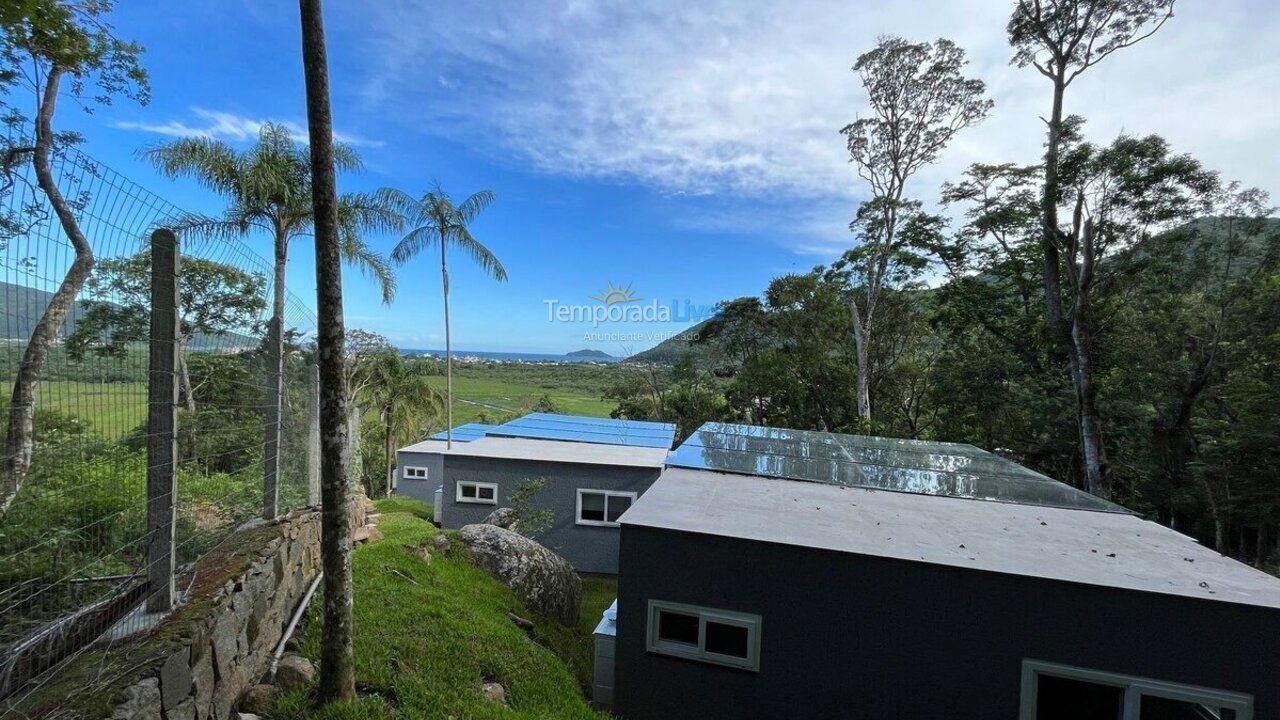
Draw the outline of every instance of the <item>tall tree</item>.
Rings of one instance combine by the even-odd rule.
[[[493,253],[472,236],[468,226],[495,198],[491,190],[480,190],[456,206],[449,195],[439,185],[416,199],[398,190],[386,189],[379,192],[379,199],[390,207],[396,207],[403,215],[411,228],[392,251],[392,259],[402,264],[431,246],[439,246],[442,283],[446,353],[447,447],[451,447],[452,413],[452,353],[449,306],[449,276],[447,262],[447,249],[452,246],[470,255],[483,271],[500,282],[507,279],[506,271]]]
[[[312,207],[313,159],[294,139],[290,130],[280,125],[264,125],[254,146],[242,152],[223,142],[206,138],[190,138],[143,150],[143,154],[167,177],[191,176],[229,201],[223,217],[191,216],[180,224],[184,233],[218,237],[244,236],[262,230],[272,236],[274,253],[273,306],[268,332],[264,411],[264,516],[275,516],[276,478],[279,472],[281,432],[280,421],[283,400],[284,322],[287,295],[285,281],[290,241],[312,233],[315,215]],[[370,194],[346,193],[337,198],[338,238],[341,256],[373,277],[381,286],[384,302],[390,302],[395,290],[394,273],[386,260],[367,245],[362,234],[372,231],[397,231],[403,226],[401,217]],[[358,171],[362,166],[356,153],[346,145],[334,144],[334,163],[339,170]]]
[[[178,370],[180,393],[188,410],[195,411],[195,399],[185,351],[196,335],[217,336],[250,328],[265,307],[265,277],[248,273],[233,266],[201,258],[183,258],[180,281]],[[131,257],[101,261],[88,283],[90,298],[84,302],[85,310],[66,341],[68,354],[77,361],[90,352],[100,357],[122,357],[130,344],[147,340],[151,307],[150,287],[151,255],[145,251]]]
[[[1021,67],[1032,66],[1052,83],[1052,103],[1048,120],[1041,207],[1043,275],[1048,331],[1055,348],[1065,348],[1067,329],[1064,321],[1059,233],[1058,204],[1061,191],[1059,162],[1065,130],[1064,99],[1066,88],[1085,71],[1114,53],[1137,43],[1158,31],[1172,15],[1175,0],[1018,0],[1006,30],[1015,53],[1012,62]]]
[[[4,106],[21,118],[26,114],[7,100],[14,88],[35,97],[34,141],[31,145],[6,148],[6,172],[20,156],[30,155],[39,190],[52,208],[75,256],[35,327],[24,351],[11,394],[3,462],[0,468],[0,514],[7,510],[30,470],[33,447],[33,421],[40,375],[54,340],[94,264],[93,248],[77,220],[74,204],[61,193],[52,166],[52,157],[80,137],[74,133],[56,132],[53,123],[59,98],[67,94],[86,108],[96,103],[109,104],[113,97],[124,97],[145,104],[149,96],[148,76],[138,61],[143,49],[139,45],[116,38],[106,18],[113,6],[111,0],[77,3],[54,0],[28,0],[18,3],[5,3],[0,11],[0,92],[5,95]]]
[[[368,408],[378,413],[383,433],[383,447],[386,473],[384,491],[390,491],[394,470],[396,445],[421,439],[427,426],[443,413],[444,400],[431,384],[431,379],[436,373],[432,363],[406,361],[396,349],[387,349],[363,362],[357,377],[362,388],[362,399],[368,403]]]
[[[877,308],[884,287],[904,266],[899,262],[912,253],[899,232],[906,217],[919,211],[905,196],[907,182],[921,169],[934,161],[959,131],[984,119],[994,103],[984,98],[985,86],[980,80],[963,77],[962,71],[967,63],[964,51],[949,40],[915,44],[897,37],[881,37],[876,48],[860,56],[853,68],[868,93],[872,116],[859,119],[843,128],[851,160],[871,189],[871,199],[863,205],[850,228],[860,235],[861,245],[845,257],[845,265],[860,290],[851,296],[850,308],[857,361],[857,393],[859,418],[868,423],[872,416],[870,383],[873,372],[871,354]]]
[[[314,217],[318,321],[318,355],[321,409],[321,548],[324,577],[323,628],[321,641],[320,702],[347,700],[355,697],[352,613],[353,592],[350,556],[352,544],[349,506],[347,401],[344,383],[345,346],[340,253],[342,215],[336,189],[335,148],[333,138],[323,17],[320,0],[300,0],[300,8],[310,147],[308,179]]]
[[[1099,330],[1093,301],[1119,279],[1118,264],[1104,261],[1158,232],[1188,221],[1208,210],[1219,189],[1217,176],[1186,155],[1174,155],[1161,137],[1130,138],[1122,136],[1106,148],[1085,144],[1069,146],[1061,159],[1062,202],[1071,212],[1071,224],[1058,232],[1054,240],[1063,262],[1072,304],[1064,308],[1069,366],[1076,395],[1082,469],[1085,487],[1091,494],[1109,496],[1110,482],[1102,417],[1098,404],[1098,370],[1095,360]]]

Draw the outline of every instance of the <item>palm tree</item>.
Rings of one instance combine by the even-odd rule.
[[[268,362],[264,426],[264,518],[273,519],[276,513],[276,479],[279,471],[280,419],[283,391],[282,380],[285,302],[286,298],[285,277],[290,240],[313,232],[312,169],[310,153],[298,145],[289,128],[268,123],[262,127],[255,145],[242,152],[221,141],[204,138],[189,138],[142,150],[142,155],[167,177],[190,176],[229,201],[222,217],[191,215],[178,225],[185,234],[218,238],[246,236],[257,229],[269,233],[274,241],[274,301],[267,342]],[[373,195],[350,192],[337,197],[338,242],[344,260],[359,267],[380,284],[384,302],[390,302],[395,290],[394,273],[388,262],[365,243],[361,234],[367,231],[397,231],[403,227],[403,218]],[[349,147],[335,142],[333,150],[334,164],[338,170],[357,171],[362,167],[357,154]]]
[[[428,362],[407,362],[395,349],[387,349],[363,363],[359,372],[363,384],[362,398],[372,410],[377,411],[383,432],[385,465],[387,472],[385,488],[388,492],[392,484],[396,446],[420,439],[425,428],[441,415],[444,401],[429,381],[434,375],[434,367]]]
[[[447,249],[451,245],[469,254],[482,270],[498,281],[506,281],[506,271],[493,253],[471,235],[468,225],[494,200],[494,192],[487,190],[477,191],[459,205],[455,205],[450,196],[437,185],[418,199],[394,189],[381,189],[377,195],[379,202],[385,206],[397,208],[411,228],[392,251],[391,256],[395,262],[402,264],[425,249],[438,244],[440,250],[446,351],[446,374],[447,416],[446,435],[447,447],[451,448],[452,412],[452,359],[449,305],[449,278],[447,264]]]

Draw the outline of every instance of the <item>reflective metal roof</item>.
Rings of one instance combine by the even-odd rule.
[[[496,427],[495,425],[479,423],[466,423],[452,428],[452,440],[458,442],[469,442],[486,436],[490,430]],[[441,431],[430,436],[431,439],[446,440],[446,431]]]
[[[833,485],[1051,507],[1125,513],[1124,508],[1052,479],[1009,460],[970,445],[818,432],[707,422],[668,457],[669,466],[815,482]]]
[[[520,418],[488,429],[486,435],[493,437],[513,437],[669,449],[674,441],[675,424],[665,423],[542,413],[531,413]]]

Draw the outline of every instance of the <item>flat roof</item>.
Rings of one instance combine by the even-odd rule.
[[[684,468],[670,468],[619,518],[622,525],[660,528],[1094,585],[1275,608],[1280,608],[1280,579],[1223,556],[1176,531],[1129,514],[971,500],[945,496],[912,494]]]
[[[780,478],[842,486],[851,486],[908,493],[960,497],[975,500],[1125,513],[1127,509],[1024,467],[1008,459],[967,444],[915,440],[709,422],[690,435],[669,457],[668,466]]]
[[[411,452],[511,460],[523,460],[628,467],[663,468],[668,451],[662,448],[494,436],[490,435],[467,442],[454,441],[452,449],[448,449],[446,441],[430,439],[402,448],[399,452]]]
[[[530,413],[521,417],[486,430],[486,435],[617,445],[651,447],[669,450],[673,444],[675,433],[675,424],[667,423],[546,413]]]

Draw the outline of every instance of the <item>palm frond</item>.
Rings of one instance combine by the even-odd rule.
[[[246,236],[254,225],[252,219],[243,215],[234,215],[230,217],[220,218],[200,214],[193,213],[182,216],[177,222],[173,224],[172,228],[181,240],[185,241],[195,238],[221,241]]]
[[[384,304],[389,304],[393,299],[396,288],[396,278],[394,270],[386,258],[369,247],[357,233],[343,229],[340,233],[340,250],[344,259],[379,284]]]
[[[496,196],[491,190],[482,190],[473,194],[464,201],[457,209],[458,214],[461,218],[462,224],[468,224],[494,201]]]
[[[374,200],[379,206],[393,209],[403,217],[407,226],[418,227],[429,223],[431,219],[423,214],[424,202],[396,188],[384,187],[379,189],[372,194]]]
[[[333,161],[337,171],[358,173],[364,170],[363,163],[356,150],[349,144],[335,141],[333,145]]]
[[[225,143],[207,138],[185,138],[170,143],[150,146],[142,149],[138,154],[153,165],[160,173],[169,178],[193,177],[202,185],[222,195],[233,196],[238,194],[241,171],[240,158],[236,151]]]
[[[350,228],[354,231],[375,232],[399,232],[405,227],[405,218],[398,208],[384,201],[378,193],[346,193],[338,197],[337,208],[339,226]]]
[[[505,269],[495,255],[486,247],[474,238],[465,227],[456,227],[448,234],[450,244],[460,249],[472,257],[475,262],[488,274],[500,282],[505,282],[508,278]]]
[[[427,225],[423,225],[410,231],[396,244],[391,253],[391,260],[398,264],[403,264],[423,250],[439,242],[439,234],[436,228]]]

